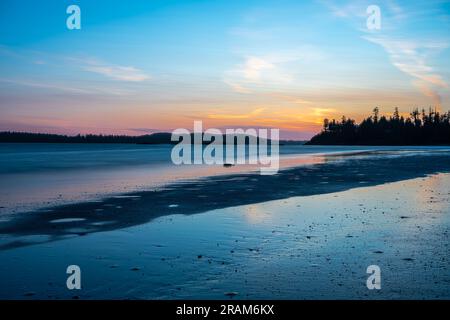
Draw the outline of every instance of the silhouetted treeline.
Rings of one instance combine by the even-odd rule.
[[[177,144],[179,141],[171,141],[172,134],[167,132],[155,133],[148,135],[137,136],[115,135],[94,135],[92,134],[72,136],[53,134],[33,133],[19,132],[0,132],[0,143],[111,143],[134,144]],[[286,144],[290,145],[295,144],[303,144],[303,141],[286,141],[283,140],[279,141],[282,145]],[[263,141],[266,143],[271,143],[270,139],[262,139],[256,136],[256,143],[262,143]],[[244,144],[248,144],[252,143],[248,135],[242,135],[244,138]],[[234,144],[239,143],[237,139],[240,134],[234,136]],[[227,141],[226,135],[222,135],[223,142]],[[191,135],[191,142],[194,143],[194,137],[192,132]],[[212,142],[208,141],[202,141],[202,143],[206,145]]]
[[[394,114],[388,118],[385,116],[379,116],[379,108],[373,109],[373,115],[363,120],[360,124],[356,124],[354,120],[343,117],[340,121],[324,119],[324,126],[322,132],[312,138],[307,144],[314,145],[450,145],[450,111],[442,114],[431,109],[427,112],[423,110],[414,109],[408,117],[402,117],[396,107]]]
[[[144,144],[167,144],[171,143],[171,133],[156,133],[148,135],[137,136],[115,135],[95,135],[91,134],[71,136],[54,134],[32,133],[18,132],[0,132],[0,142],[21,143],[100,143],[111,143]]]

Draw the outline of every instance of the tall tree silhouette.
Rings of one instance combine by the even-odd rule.
[[[348,118],[343,116],[341,121],[331,120],[325,119],[322,132],[312,138],[307,144],[336,145],[334,144],[359,145],[450,145],[450,111],[441,115],[436,109],[429,108],[428,113],[423,108],[420,113],[418,108],[415,108],[406,119],[400,115],[398,108],[395,108],[393,115],[388,118],[385,116],[380,116],[378,107],[373,109],[373,115],[364,119],[357,125],[354,120]]]

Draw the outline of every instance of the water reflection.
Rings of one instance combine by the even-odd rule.
[[[215,176],[170,184],[152,191],[137,192],[128,194],[129,197],[111,197],[102,201],[90,202],[54,207],[36,213],[15,215],[10,221],[0,222],[0,234],[14,236],[37,235],[50,235],[52,241],[71,235],[82,236],[91,233],[118,229],[146,223],[158,217],[173,214],[194,214],[218,209],[258,203],[273,200],[343,191],[354,188],[381,184],[425,176],[433,173],[450,171],[450,153],[429,153],[423,156],[383,157],[373,157],[369,154],[357,157],[348,156],[345,161],[334,161],[282,170],[277,175],[269,176],[247,173],[223,176]],[[1,245],[4,249],[27,244],[20,240],[9,241]],[[51,222],[60,219],[74,219],[68,222],[57,224]],[[252,218],[256,221],[257,216],[261,217],[261,213],[254,213]]]

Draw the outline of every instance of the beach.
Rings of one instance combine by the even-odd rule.
[[[287,158],[302,156],[300,164],[290,162],[275,176],[262,176],[254,172],[216,172],[195,177],[183,174],[183,179],[167,181],[163,184],[122,193],[116,190],[111,194],[93,199],[46,206],[27,212],[8,213],[0,224],[0,299],[314,299],[450,299],[450,240],[450,155],[448,147],[392,148],[359,148],[306,153],[315,161],[304,161],[305,152],[289,152]],[[67,290],[67,265],[79,265],[82,272],[82,290]],[[382,276],[382,290],[367,290],[368,265],[379,265]]]
[[[310,304],[314,313],[343,310],[347,317],[360,302],[371,312],[381,313],[379,300],[409,300],[402,310],[416,313],[414,306],[428,311],[450,296],[450,0],[418,1],[395,0],[367,1],[314,0],[310,1],[150,1],[50,1],[0,0],[0,113],[0,301],[20,312],[14,300],[48,309],[44,300],[62,300],[75,305],[69,310],[87,314],[80,305],[97,300],[112,302],[115,315],[125,300],[147,300],[122,307],[128,315],[138,303],[151,315],[182,318],[286,318],[293,313],[301,317]],[[430,309],[415,300],[438,300]],[[320,306],[325,299],[331,308]]]

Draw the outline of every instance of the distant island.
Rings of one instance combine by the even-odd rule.
[[[306,143],[308,145],[450,145],[450,111],[442,114],[430,108],[428,113],[423,110],[414,109],[407,118],[400,116],[398,108],[395,108],[393,115],[389,117],[379,115],[379,108],[373,109],[373,115],[366,118],[359,124],[355,124],[355,120],[344,117],[340,121],[324,119],[323,130]]]
[[[156,133],[138,136],[116,135],[97,135],[91,134],[70,136],[66,135],[39,133],[15,132],[0,132],[0,143],[99,143],[108,144],[112,143],[117,144],[177,144],[177,141],[171,141],[171,133],[165,132]],[[304,144],[306,141],[284,140],[280,140],[280,145],[293,145]],[[248,139],[246,139],[246,143],[248,143]]]

